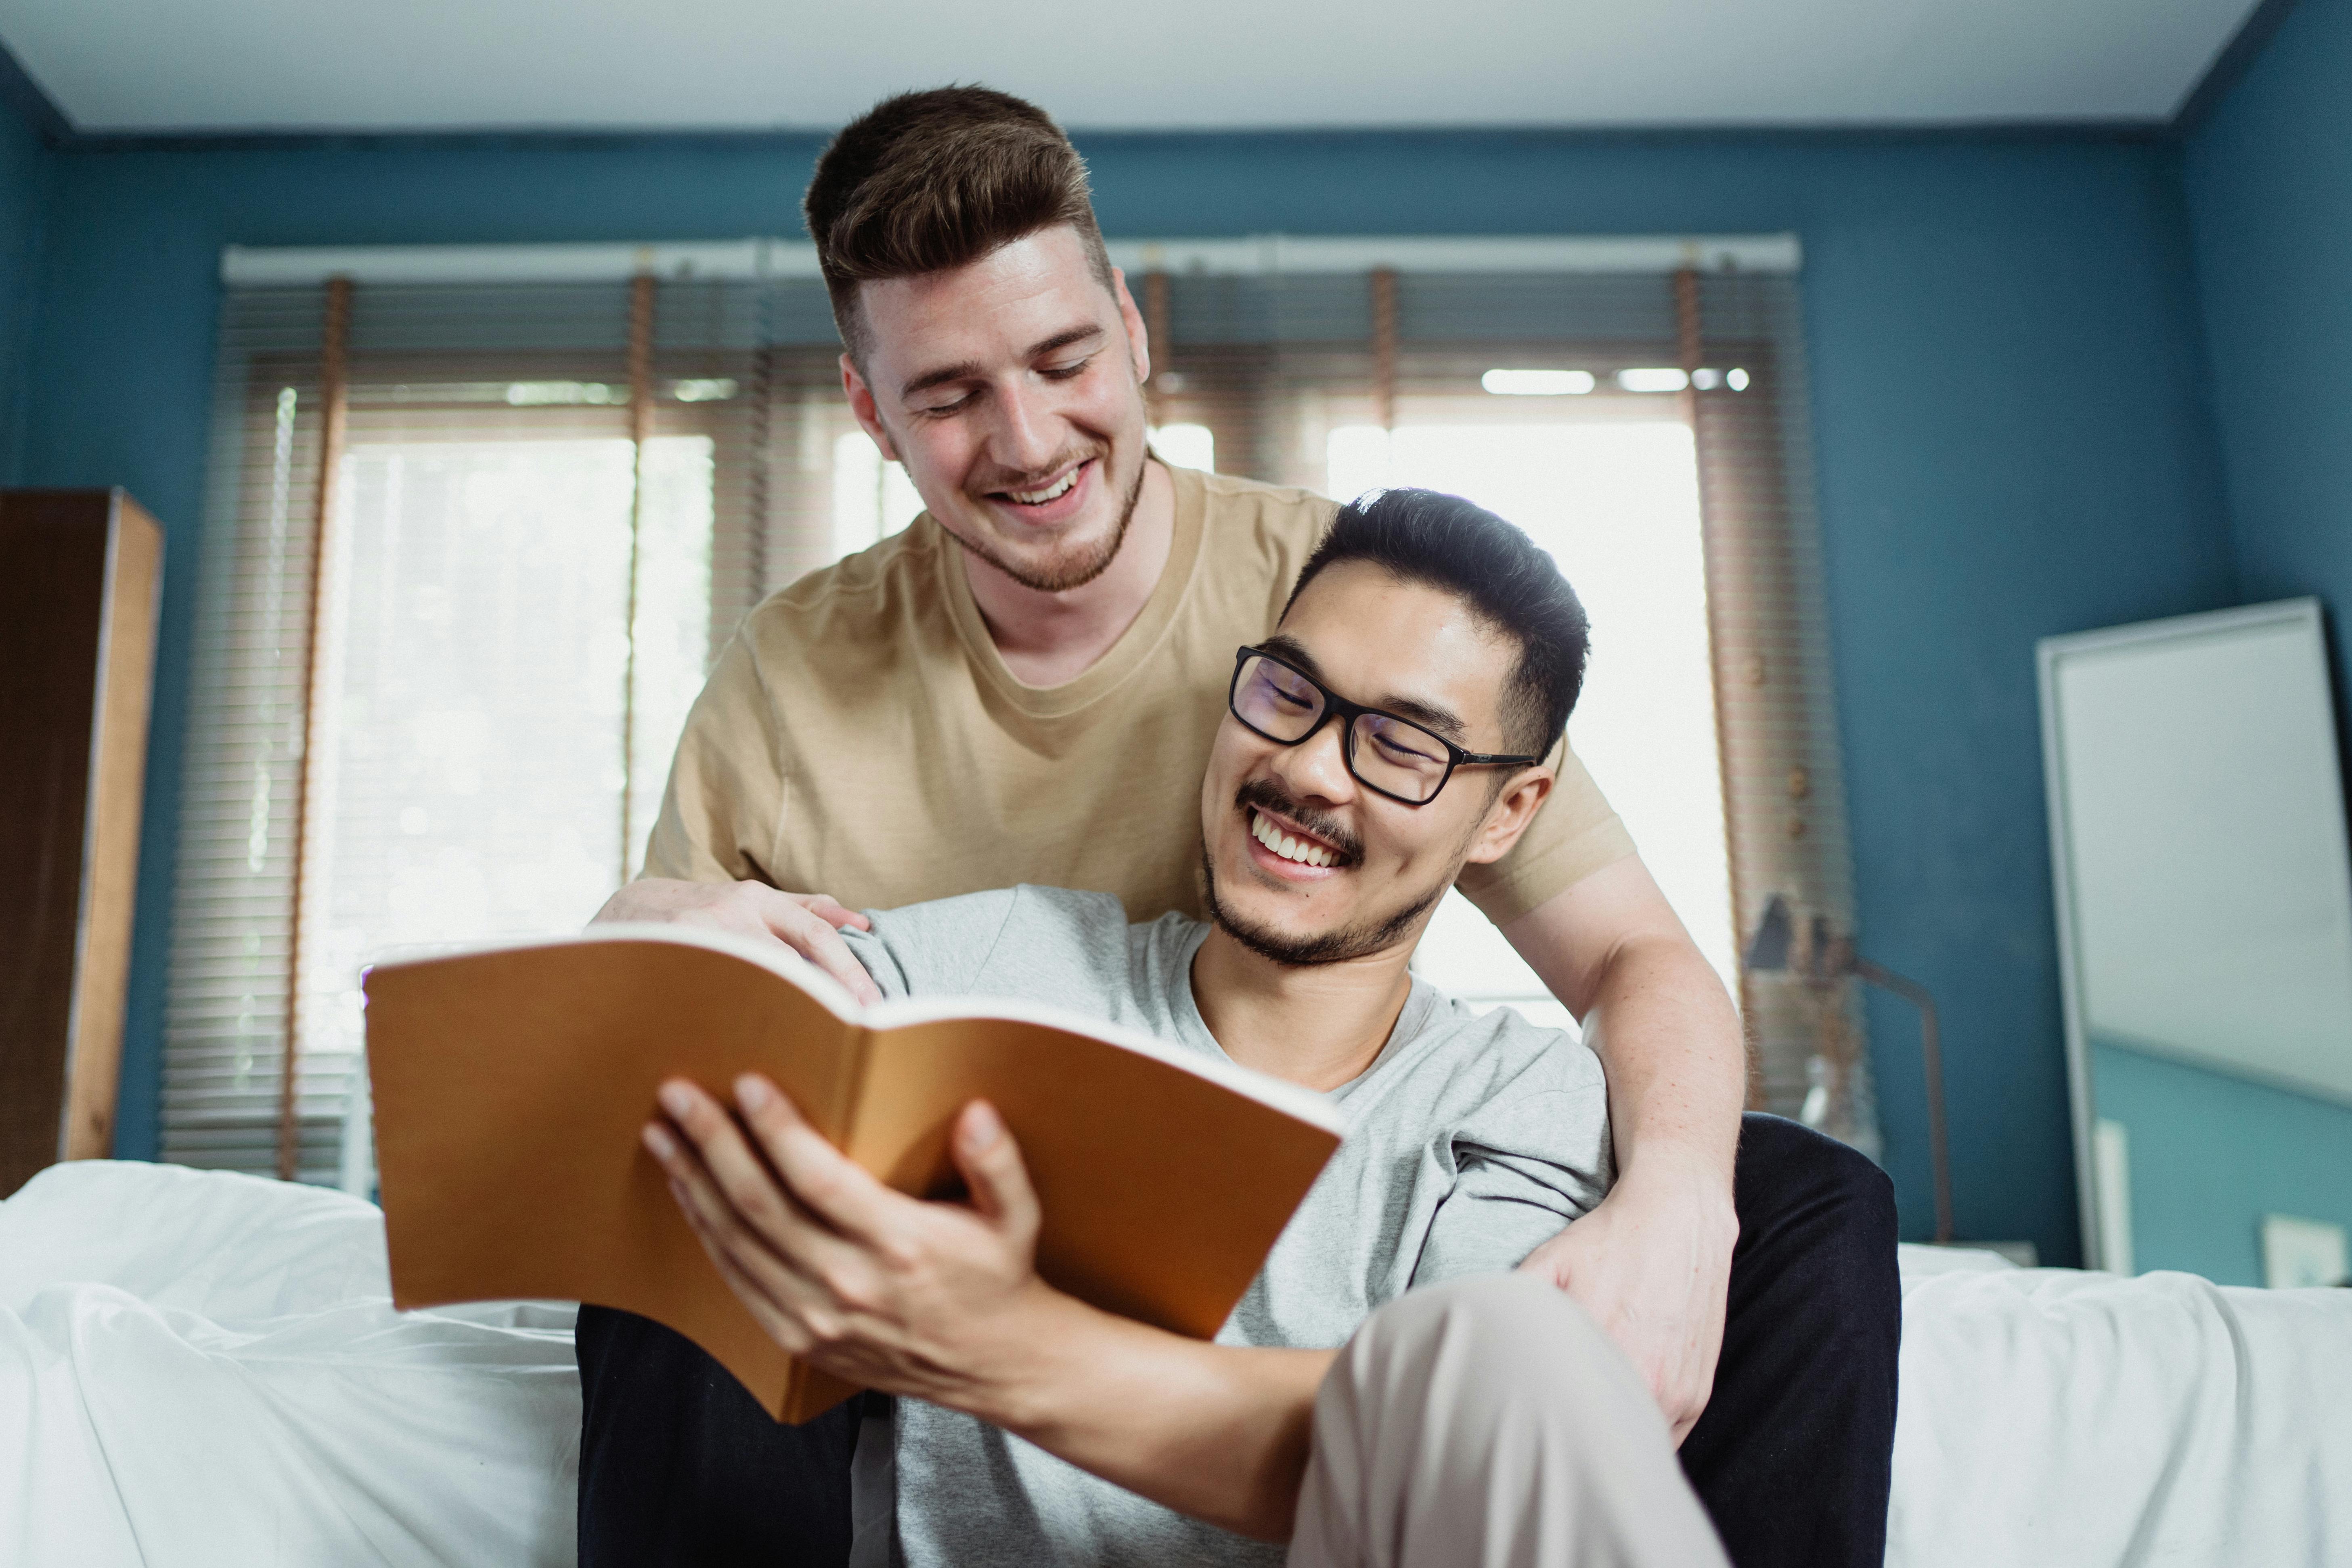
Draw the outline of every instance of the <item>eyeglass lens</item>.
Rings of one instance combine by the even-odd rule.
[[[1351,772],[1365,784],[1412,803],[1427,802],[1444,785],[1451,758],[1444,742],[1415,724],[1384,714],[1368,712],[1356,715],[1346,738],[1346,758]],[[1252,656],[1243,664],[1234,687],[1234,704],[1238,718],[1276,742],[1297,742],[1310,732],[1325,715],[1322,692],[1303,676],[1264,656]]]

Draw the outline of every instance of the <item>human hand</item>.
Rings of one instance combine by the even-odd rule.
[[[729,1286],[781,1347],[838,1376],[887,1393],[908,1394],[990,1418],[1008,1412],[1032,1351],[1051,1341],[1043,1321],[1069,1300],[1037,1279],[1034,1264],[1040,1210],[1014,1141],[985,1100],[967,1104],[951,1131],[950,1153],[971,1193],[971,1203],[925,1203],[893,1191],[835,1149],[767,1079],[749,1074],[735,1083],[737,1115],[687,1080],[670,1080],[659,1091],[666,1116],[646,1126],[644,1142],[669,1176],[674,1196]]]
[[[1731,1258],[1739,1230],[1727,1184],[1703,1162],[1677,1160],[1664,1146],[1651,1146],[1640,1165],[1629,1169],[1598,1206],[1529,1255],[1520,1268],[1547,1279],[1586,1309],[1644,1377],[1679,1446],[1706,1408],[1722,1344]]]
[[[774,941],[800,954],[845,987],[861,1005],[880,1001],[880,990],[838,933],[841,929],[870,930],[870,921],[826,895],[788,893],[752,880],[719,883],[643,877],[619,889],[590,922],[643,921],[688,924],[723,931],[761,941]]]

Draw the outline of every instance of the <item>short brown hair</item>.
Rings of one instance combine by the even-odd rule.
[[[960,267],[1041,229],[1066,225],[1075,228],[1087,250],[1090,271],[1107,290],[1113,287],[1110,265],[1093,211],[1085,165],[1064,132],[1043,110],[1019,98],[977,86],[950,86],[888,98],[841,131],[819,157],[803,205],[844,345],[861,363],[867,344],[858,305],[858,287],[865,281],[909,277]]]

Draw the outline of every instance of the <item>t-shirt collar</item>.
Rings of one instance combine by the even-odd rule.
[[[936,530],[941,545],[933,553],[940,588],[966,653],[983,684],[999,699],[1032,718],[1049,719],[1072,714],[1112,691],[1146,664],[1173,626],[1201,560],[1207,493],[1202,474],[1169,465],[1174,493],[1173,535],[1167,562],[1144,609],[1101,658],[1072,680],[1055,687],[1032,687],[1020,681],[1003,660],[971,591],[961,544],[925,512],[914,526]]]
[[[1193,960],[1213,927],[1205,922],[1196,923],[1187,940],[1174,945],[1171,968],[1163,978],[1178,1034],[1186,1045],[1223,1060],[1232,1061],[1208,1027],[1198,1005],[1192,982]],[[1440,994],[1425,982],[1415,975],[1407,999],[1382,1048],[1360,1074],[1323,1093],[1333,1102],[1342,1101],[1427,1028]]]

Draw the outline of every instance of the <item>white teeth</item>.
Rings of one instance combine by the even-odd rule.
[[[1336,864],[1336,856],[1329,850],[1290,835],[1276,827],[1261,814],[1253,813],[1250,833],[1276,854],[1293,861],[1326,868]]]
[[[1032,492],[1008,492],[1015,501],[1026,505],[1041,505],[1059,498],[1074,486],[1081,470],[1074,469],[1057,484],[1043,490]]]

